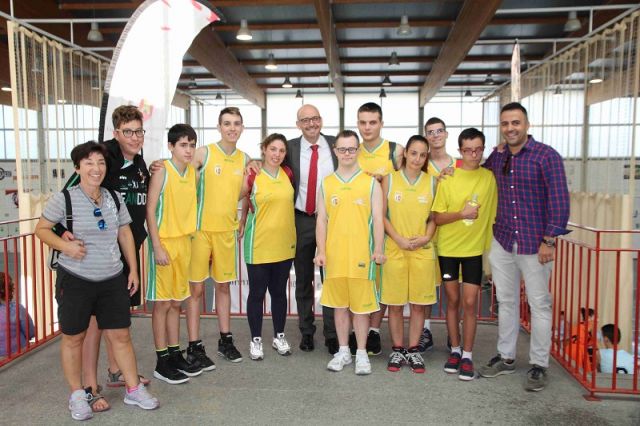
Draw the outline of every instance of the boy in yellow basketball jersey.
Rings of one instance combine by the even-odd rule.
[[[360,106],[357,112],[357,126],[362,139],[357,159],[359,166],[364,172],[375,177],[379,182],[385,176],[394,171],[399,169],[403,156],[403,147],[397,143],[388,141],[380,136],[381,130],[384,124],[381,106],[375,103],[369,102]],[[379,311],[371,315],[371,321],[367,339],[367,352],[371,355],[379,355],[381,351],[380,326],[387,307],[381,303]]]
[[[440,182],[432,208],[435,221],[438,226],[438,253],[441,272],[447,296],[447,326],[452,346],[450,355],[444,367],[445,372],[452,374],[457,373],[460,380],[473,380],[475,376],[472,359],[472,351],[476,330],[477,300],[482,278],[482,254],[490,247],[497,206],[497,186],[493,173],[480,166],[485,145],[485,138],[482,132],[474,128],[469,128],[462,131],[458,139],[459,150],[462,155],[462,166],[455,173]],[[463,311],[464,342],[460,343],[459,314],[461,304]],[[462,291],[460,290],[459,273],[462,269]]]
[[[325,270],[321,299],[321,305],[333,308],[339,344],[339,350],[328,364],[327,369],[340,372],[344,366],[352,362],[348,344],[350,320],[349,310],[352,314],[357,343],[355,372],[359,375],[371,374],[371,368],[366,349],[366,340],[370,314],[380,309],[375,284],[376,265],[384,263],[383,245],[384,229],[382,213],[382,192],[378,182],[359,168],[356,157],[359,146],[358,136],[354,131],[346,130],[337,134],[334,150],[339,161],[336,172],[326,177],[322,182],[318,196],[316,232],[317,254],[314,262]]]
[[[158,361],[153,376],[170,384],[178,384],[189,380],[189,376],[196,376],[202,373],[202,367],[197,363],[190,364],[184,359],[179,346],[179,331],[181,302],[189,297],[188,271],[191,254],[191,237],[196,229],[196,188],[197,172],[190,163],[196,149],[196,134],[191,126],[184,124],[176,124],[168,132],[169,149],[172,154],[171,160],[165,160],[165,167],[152,175],[149,186],[147,202],[147,223],[150,239],[149,280],[146,300],[154,302],[152,321],[154,339]]]

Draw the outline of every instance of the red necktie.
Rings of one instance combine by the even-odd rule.
[[[314,215],[316,208],[316,191],[317,179],[318,147],[317,143],[311,146],[312,152],[310,163],[308,180],[307,187],[306,210],[307,215]]]

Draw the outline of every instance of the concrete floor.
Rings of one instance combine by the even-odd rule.
[[[405,424],[417,422],[424,424],[631,425],[640,425],[640,404],[637,399],[606,399],[597,403],[583,400],[584,389],[553,361],[549,371],[549,386],[541,393],[528,393],[521,386],[527,370],[528,334],[522,333],[519,344],[518,369],[514,375],[463,382],[441,371],[446,358],[444,324],[435,324],[433,330],[437,347],[425,356],[427,374],[412,374],[408,367],[397,373],[386,372],[386,356],[372,357],[373,375],[355,376],[351,365],[339,374],[326,371],[326,364],[330,358],[323,345],[323,338],[318,333],[315,352],[305,353],[297,349],[299,339],[295,319],[288,322],[286,332],[295,350],[291,357],[280,357],[266,345],[264,362],[253,362],[248,357],[249,332],[246,320],[238,318],[231,323],[239,349],[245,358],[241,363],[233,364],[216,357],[217,324],[214,319],[203,319],[204,342],[217,365],[216,370],[191,379],[188,384],[173,386],[153,379],[150,389],[161,401],[160,409],[150,412],[123,405],[121,389],[107,389],[103,392],[113,407],[110,411],[98,414],[91,420],[92,424],[227,424]],[[59,363],[59,345],[57,341],[0,371],[0,424],[73,424],[66,406],[68,391]],[[151,378],[155,362],[149,318],[135,318],[133,322],[133,334],[141,373]],[[474,358],[476,364],[485,362],[495,353],[496,325],[479,325]],[[271,339],[271,322],[266,319],[263,336],[267,342]],[[390,347],[385,323],[382,336],[386,354]],[[98,376],[104,381],[106,366],[102,358]]]

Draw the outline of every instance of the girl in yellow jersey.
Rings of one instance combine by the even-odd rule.
[[[158,360],[153,376],[170,384],[178,384],[189,380],[189,376],[199,375],[202,371],[200,364],[189,364],[184,358],[179,347],[179,327],[181,302],[190,296],[188,277],[188,271],[191,254],[191,236],[196,230],[196,171],[190,163],[196,148],[196,133],[188,124],[177,124],[169,130],[168,138],[172,159],[165,161],[165,167],[152,175],[149,187],[147,203],[147,223],[150,239],[149,281],[147,295],[147,300],[154,301],[152,320],[154,340]]]
[[[283,135],[275,133],[268,136],[261,144],[263,162],[261,174],[249,174],[245,179],[243,185],[243,194],[249,195],[250,211],[246,220],[244,235],[244,256],[249,278],[249,293],[247,301],[247,315],[252,337],[249,348],[251,360],[261,360],[264,356],[261,334],[263,315],[263,305],[267,289],[270,295],[274,334],[272,346],[280,355],[291,355],[291,350],[284,333],[287,309],[286,287],[296,248],[296,234],[294,218],[294,191],[291,179],[291,171],[280,166],[286,155],[286,139]]]
[[[428,147],[426,139],[418,135],[410,137],[403,154],[403,164],[400,170],[392,173],[383,179],[382,184],[385,216],[384,221],[386,234],[385,243],[385,254],[388,260],[382,269],[382,278],[380,284],[381,302],[389,306],[389,327],[393,345],[387,368],[391,371],[399,371],[402,365],[408,363],[414,373],[424,373],[425,367],[418,346],[424,320],[425,306],[434,304],[436,300],[436,258],[431,239],[435,231],[435,224],[430,218],[430,213],[435,194],[436,179],[426,173],[428,153]],[[403,345],[403,310],[406,303],[410,303],[409,339],[408,351]]]

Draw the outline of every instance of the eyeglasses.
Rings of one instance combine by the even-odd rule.
[[[338,147],[334,149],[340,154],[344,154],[348,152],[350,154],[354,154],[357,152],[358,148],[359,147],[348,147],[350,148],[342,147]]]
[[[502,169],[502,174],[506,176],[507,175],[508,175],[510,168],[510,164],[512,155],[510,154],[509,153],[506,157],[503,168]]]
[[[310,124],[312,122],[318,123],[321,121],[321,117],[319,116],[315,116],[311,117],[308,117],[299,119],[298,121],[303,124],[306,125]]]
[[[97,223],[98,228],[102,231],[107,230],[107,225],[102,215],[101,209],[99,208],[95,208],[93,212],[95,218],[100,218],[100,219]]]
[[[469,148],[462,148],[461,147],[460,152],[465,155],[470,155],[474,154],[475,155],[479,155],[483,153],[484,149],[484,147],[480,147],[480,148],[473,149]]]
[[[146,131],[143,129],[135,129],[137,130],[125,129],[121,130],[117,129],[116,132],[121,132],[123,136],[127,138],[131,138],[134,134],[138,137],[141,138],[145,135]]]
[[[446,130],[443,128],[437,128],[439,129],[430,130],[426,132],[427,136],[436,136],[441,134],[445,132]]]

